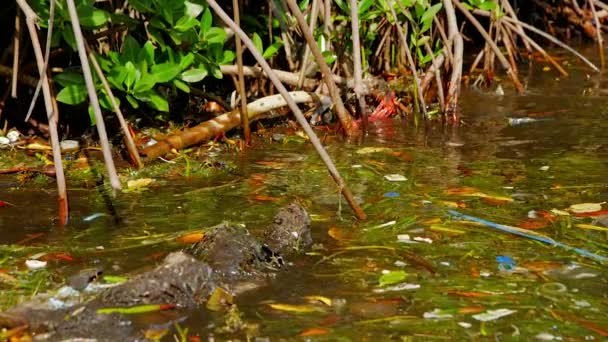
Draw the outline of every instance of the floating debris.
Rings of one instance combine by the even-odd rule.
[[[385,179],[392,182],[400,182],[409,180],[404,176],[399,174],[389,174],[384,176]]]
[[[506,309],[498,309],[496,310],[489,310],[483,313],[474,315],[472,317],[477,320],[480,321],[484,322],[491,321],[498,319],[502,317],[510,315],[516,312],[516,310]]]

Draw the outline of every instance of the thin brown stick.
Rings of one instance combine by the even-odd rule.
[[[363,119],[363,124],[365,128],[367,124],[367,107],[363,93],[362,69],[361,60],[361,49],[359,33],[359,25],[358,2],[357,0],[350,0],[351,14],[352,39],[353,47],[353,52],[354,84],[355,82],[354,92],[358,102],[360,112]]]
[[[524,41],[528,41],[531,47],[537,51],[559,71],[564,77],[568,77],[569,73],[568,75],[567,71],[551,56],[540,46],[523,32],[523,34],[516,31]],[[504,24],[512,29],[515,29],[515,26],[509,22],[505,21]]]
[[[357,218],[362,220],[366,218],[366,215],[358,204],[324,148],[321,142],[312,129],[301,111],[297,105],[293,100],[287,90],[273,72],[271,68],[258,51],[253,43],[241,28],[236,25],[231,19],[222,9],[215,0],[206,0],[209,5],[223,22],[233,29],[238,36],[242,39],[244,44],[247,46],[254,57],[264,70],[272,82],[288,104],[290,108],[293,112],[299,124],[309,137],[312,144],[325,164],[330,174],[338,186],[340,191],[354,212]]]
[[[116,114],[122,129],[124,135],[124,139],[131,162],[132,165],[139,169],[140,169],[144,166],[142,162],[128,127],[128,125],[112,91],[109,84],[98,63],[94,53],[87,44],[85,46],[87,50],[89,59],[98,77],[101,81],[104,89]]]
[[[242,56],[243,52],[241,41],[239,37],[235,36],[236,51],[237,59],[238,78],[237,82],[238,86],[238,92],[240,95],[241,104],[239,108],[241,115],[241,122],[243,130],[245,145],[248,146],[251,144],[251,134],[249,121],[247,111],[247,94],[245,87],[243,69],[243,60]],[[240,26],[240,11],[239,0],[233,0],[233,12],[236,25]]]
[[[44,72],[47,73],[50,56],[50,52],[51,42],[53,32],[54,24],[54,17],[56,4],[54,0],[51,0],[50,5],[48,26],[46,40],[44,60]],[[32,98],[30,104],[27,114],[24,120],[25,122],[29,121],[31,114],[32,114],[40,92],[42,84],[42,80],[39,80]],[[58,122],[58,115],[55,115],[56,122]],[[56,106],[56,101],[57,100],[53,99],[54,106]],[[55,113],[59,113],[56,110]]]
[[[25,0],[16,0],[17,4],[23,12],[26,18],[26,23],[30,36],[35,56],[42,85],[43,97],[44,97],[53,154],[54,165],[56,172],[56,180],[58,191],[58,212],[59,224],[63,225],[67,224],[69,215],[69,210],[67,192],[64,171],[62,161],[60,145],[55,118],[56,113],[54,112],[50,85],[44,67],[44,60],[36,29],[36,23],[37,17],[33,10],[28,5]]]
[[[453,0],[454,4],[473,25],[477,30],[484,38],[486,42],[497,57],[499,61],[510,77],[515,86],[516,90],[520,93],[524,93],[524,88],[517,76],[517,75],[508,62],[504,56],[498,48],[492,39],[481,25],[477,19],[472,15],[470,11],[463,6],[458,0]]]
[[[517,20],[517,16],[509,1],[507,0],[501,0],[501,4],[502,6],[510,17]],[[516,27],[515,31],[521,36],[519,37],[523,37],[522,34],[525,34],[523,29],[521,25],[517,24],[514,26]],[[528,40],[522,38],[524,46],[528,52],[532,52],[531,47]]]
[[[286,0],[287,4],[292,14],[293,14],[302,30],[303,35],[320,69],[335,107],[337,115],[347,135],[352,135],[356,132],[356,128],[353,124],[352,118],[349,112],[347,111],[341,98],[337,87],[332,77],[332,73],[323,56],[314,38],[311,33],[307,23],[295,0]]]
[[[463,55],[463,42],[462,37],[458,29],[456,14],[453,6],[451,0],[443,0],[444,10],[445,10],[448,29],[448,39],[452,42],[453,46],[452,57],[453,55],[452,66],[452,73],[449,81],[445,107],[448,114],[452,116],[454,122],[458,124],[458,103],[459,99],[462,73]]]
[[[89,97],[91,107],[92,106],[96,121],[96,125],[103,153],[106,168],[112,188],[117,191],[121,189],[121,184],[117,174],[113,159],[112,154],[107,135],[94,83],[85,47],[79,19],[74,0],[66,0],[73,30],[84,77],[87,90]]]
[[[513,24],[519,24],[524,28],[541,36],[569,52],[573,54],[582,61],[590,67],[593,71],[599,72],[598,67],[577,51],[568,45],[562,42],[549,34],[526,23],[509,17],[502,17],[501,19],[509,22]],[[475,14],[484,16],[488,17],[492,14],[488,11],[476,9],[472,12]]]
[[[297,88],[301,90],[309,65],[310,47],[306,44],[305,48],[300,66],[300,69],[298,81]],[[319,0],[312,0],[312,6],[310,16],[310,26],[311,34],[313,34],[316,26],[319,9]]]
[[[392,0],[387,0],[391,13],[395,20],[395,25],[402,44],[405,48],[406,57],[415,82],[416,89],[418,97],[418,101],[425,120],[429,119],[428,118],[428,114],[421,86],[420,78],[418,74],[417,69],[408,46],[406,35],[404,33],[401,26],[401,22],[399,21],[394,8]]]
[[[600,20],[597,13],[594,2],[593,0],[588,0],[589,5],[591,9],[593,15],[596,28],[596,37],[600,58],[600,65],[601,69],[605,69],[605,56],[603,47],[603,43],[602,30]]]
[[[20,12],[17,7],[15,18],[15,28],[13,42],[13,70],[11,88],[11,97],[17,99],[17,88],[19,69],[19,62],[21,31],[21,25]]]
[[[434,71],[437,89],[437,93],[439,101],[440,107],[442,113],[445,113],[446,109],[445,104],[445,99],[443,89],[443,84],[440,73],[439,68],[434,68],[435,70]],[[435,65],[436,59],[432,50],[428,42],[424,42],[426,43],[424,45],[427,52],[431,57],[432,66],[433,65]]]

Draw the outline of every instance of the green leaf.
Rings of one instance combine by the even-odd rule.
[[[260,37],[257,33],[253,33],[252,40],[258,52],[263,53],[263,45],[262,41]]]
[[[145,102],[153,108],[159,111],[168,112],[169,108],[168,101],[164,98],[154,91],[147,91],[149,92],[133,94],[139,100]]]
[[[175,87],[181,90],[186,93],[190,93],[190,87],[185,83],[177,79],[176,79],[172,81],[174,82],[172,83],[176,86]]]
[[[150,0],[129,0],[129,5],[138,11],[144,13],[149,12],[153,12],[152,7],[152,1]]]
[[[497,9],[498,7],[497,3],[493,1],[486,1],[478,5],[479,9],[491,11]]]
[[[223,45],[226,38],[226,33],[224,29],[217,27],[212,27],[206,32],[203,38],[203,40],[209,44],[221,44]]]
[[[180,68],[183,70],[189,67],[193,62],[195,58],[194,54],[190,52],[184,56],[181,56],[179,63]]]
[[[201,37],[204,37],[207,33],[207,32],[212,26],[212,16],[211,12],[209,8],[207,8],[204,12],[201,18],[200,23],[200,31]]]
[[[138,53],[140,49],[139,43],[131,36],[127,35],[123,42],[121,59],[123,63],[129,62],[137,63],[138,59]]]
[[[62,33],[62,37],[67,44],[76,52],[77,48],[75,38],[71,24],[66,23],[63,28]]]
[[[198,82],[205,78],[208,74],[208,72],[206,69],[196,68],[194,69],[187,70],[182,73],[181,74],[181,80],[182,80],[189,83],[193,83]]]
[[[191,29],[199,24],[199,21],[194,18],[186,16],[183,16],[177,21],[174,27],[175,30],[180,32],[184,32]]]
[[[96,120],[93,108],[91,104],[89,104],[87,108],[87,110],[89,117],[91,126],[95,126],[96,124]]]
[[[106,109],[106,110],[114,112],[114,109],[108,95],[104,90],[100,94],[99,98],[99,102],[102,108]],[[115,97],[116,102],[119,107],[120,107],[120,99]]]
[[[82,84],[75,84],[64,87],[57,95],[56,98],[59,102],[71,105],[76,105],[84,102],[87,96],[87,92],[86,87]]]
[[[133,63],[129,61],[125,64],[125,68],[126,76],[124,80],[124,84],[125,84],[127,90],[131,90],[133,86],[136,79],[136,69]]]
[[[264,50],[263,57],[264,59],[268,59],[276,55],[283,44],[281,41],[271,44],[265,51]]]
[[[222,54],[222,56],[221,60],[216,61],[219,65],[228,64],[232,63],[236,57],[236,55],[233,51],[229,50],[224,50]]]
[[[83,75],[81,73],[72,71],[63,71],[63,72],[53,77],[53,80],[62,86],[65,87],[72,85],[83,85],[85,84]]]
[[[153,88],[156,84],[156,78],[153,74],[145,73],[140,79],[135,82],[135,87],[134,85],[133,91],[137,93],[140,92],[144,92],[149,90]]]
[[[393,284],[401,282],[406,279],[407,275],[405,271],[400,270],[398,271],[391,271],[388,273],[382,275],[379,279],[379,286],[384,286]]]
[[[135,109],[139,108],[139,104],[137,100],[131,96],[127,94],[126,97],[127,100],[131,106]]]
[[[96,28],[105,25],[110,17],[109,13],[103,10],[98,9],[92,6],[86,5],[80,5],[77,9],[79,19],[80,23],[83,27],[92,28]]]
[[[163,83],[168,82],[172,80],[178,76],[181,71],[181,68],[179,64],[175,64],[166,62],[161,64],[153,65],[151,69],[151,73],[155,76],[157,83]]]
[[[433,19],[442,7],[442,3],[437,3],[426,10],[422,16],[420,20],[423,24],[424,25],[427,23],[432,23]]]
[[[140,50],[138,54],[138,60],[140,61],[145,60],[149,66],[154,64],[155,52],[154,46],[152,42],[148,40]]]
[[[191,18],[195,18],[197,17],[203,12],[204,8],[202,5],[188,1],[184,1],[185,9],[185,15],[189,16]]]

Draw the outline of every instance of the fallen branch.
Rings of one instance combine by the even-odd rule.
[[[153,159],[168,153],[173,149],[179,150],[212,139],[221,133],[226,132],[238,126],[241,121],[239,110],[235,110],[220,115],[208,121],[202,123],[194,127],[185,129],[157,143],[142,150],[141,153],[148,159]],[[247,111],[250,122],[259,119],[264,113],[287,105],[287,103],[281,95],[273,95],[252,102],[247,105]],[[327,105],[331,104],[331,100],[324,96],[320,97],[313,93],[302,91],[289,92],[295,103],[319,102],[323,105]]]

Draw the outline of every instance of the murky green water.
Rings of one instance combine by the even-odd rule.
[[[374,124],[364,140],[353,143],[327,142],[329,152],[369,217],[364,223],[356,220],[344,202],[340,204],[338,192],[313,149],[305,141],[273,144],[241,154],[216,157],[235,166],[235,171],[203,181],[159,176],[148,191],[125,194],[113,201],[94,189],[71,190],[72,223],[61,230],[52,223],[55,207],[54,193],[26,187],[0,187],[0,199],[16,206],[0,208],[1,243],[11,245],[1,256],[10,258],[1,267],[22,264],[22,247],[30,254],[42,251],[68,254],[75,260],[51,259],[49,280],[60,283],[63,277],[86,267],[103,265],[107,274],[119,275],[153,266],[165,252],[183,247],[175,237],[229,220],[246,223],[251,232],[260,233],[279,207],[298,197],[313,215],[314,250],[298,259],[269,286],[242,295],[235,300],[245,322],[258,325],[258,336],[290,339],[309,334],[320,340],[423,339],[455,339],[488,338],[511,339],[554,338],[605,339],[608,329],[608,267],[568,250],[451,219],[446,211],[454,210],[505,225],[529,227],[531,220],[545,225],[533,232],[608,257],[608,233],[596,217],[557,216],[543,220],[543,213],[581,203],[602,203],[608,201],[608,136],[606,84],[601,77],[575,73],[568,79],[555,81],[553,73],[533,72],[527,80],[528,92],[520,97],[505,84],[505,97],[466,90],[461,103],[465,124],[458,128],[436,125],[426,128],[395,121]],[[224,315],[203,310],[185,313],[180,325],[203,337],[245,336],[245,332],[223,335],[215,330],[224,325]],[[531,117],[542,121],[509,126],[506,118]],[[273,308],[270,304],[303,305],[314,310],[310,313],[297,312],[303,307]],[[407,181],[387,181],[384,175],[401,174]],[[82,219],[94,213],[109,214],[87,222]],[[320,296],[331,300],[331,304],[310,299],[306,296]],[[583,229],[576,224],[591,224],[605,230]],[[1,177],[2,185],[15,179]]]

